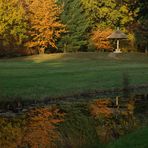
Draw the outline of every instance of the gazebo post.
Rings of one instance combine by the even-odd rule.
[[[118,38],[117,41],[117,49],[115,49],[116,54],[117,53],[121,53],[121,51],[119,47],[119,42],[120,42]]]
[[[120,42],[120,41],[121,40],[117,39],[117,49],[115,49],[115,53],[121,53],[119,46]],[[118,26],[117,28],[118,32],[120,30]]]

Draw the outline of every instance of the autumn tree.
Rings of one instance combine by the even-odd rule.
[[[136,16],[137,18],[138,13],[137,0],[115,0],[103,0],[98,3],[97,2],[92,6],[96,9],[93,9],[92,11],[96,12],[96,13],[95,17],[94,15],[91,16],[95,23],[98,29],[98,34],[100,34],[100,36],[102,36],[102,32],[101,34],[100,29],[103,30],[104,34],[107,32],[108,28],[109,27],[115,30],[117,27],[121,27],[119,28],[126,33],[128,33],[128,39],[129,41],[127,42],[124,42],[123,46],[125,49],[123,50],[133,49],[135,41],[134,33],[132,27],[134,25],[132,25],[135,21]],[[86,2],[87,0],[84,3],[86,7],[87,5],[86,9],[90,11],[92,10],[91,9],[89,5],[85,4]],[[102,42],[102,45],[104,41],[101,41],[100,45],[100,47]],[[125,43],[126,43],[126,47],[125,44]],[[99,41],[99,38],[98,39]]]
[[[93,50],[94,48],[94,42],[90,42],[91,34],[94,34],[94,30],[104,30],[103,34],[106,34],[108,28],[116,29],[117,25],[121,27],[123,31],[128,32],[131,25],[135,19],[136,16],[138,11],[137,6],[137,0],[84,0],[58,0],[58,2],[64,3],[64,10],[61,16],[61,20],[66,24],[68,29],[68,33],[64,36],[62,38],[59,43],[67,51],[86,51]],[[133,34],[132,30],[130,33]],[[100,43],[103,44],[105,43]]]
[[[112,29],[108,28],[104,29],[100,28],[98,28],[92,32],[91,40],[97,49],[98,50],[112,50],[112,47],[108,39],[106,38],[112,33]]]
[[[12,54],[12,53],[14,49],[18,49],[21,50],[23,44],[27,38],[27,33],[26,35],[28,25],[26,12],[24,3],[25,4],[27,0],[21,0],[23,1],[17,0],[0,0],[0,48],[0,55],[3,55]]]
[[[86,0],[79,0],[82,2],[82,6],[85,11],[86,14],[89,19],[90,23],[91,21],[91,26],[93,27],[99,24],[99,25],[104,26],[110,25],[111,26],[115,25],[116,20],[118,19],[119,13],[117,9],[116,8],[117,4],[115,0],[92,0],[94,1]]]
[[[62,32],[65,32],[65,27],[59,20],[59,15],[61,14],[62,10],[62,8],[61,7],[57,5],[55,0],[30,0],[29,9],[30,13],[29,14],[30,28],[31,28],[29,33],[31,37],[30,41],[27,44],[27,46],[33,48],[37,48],[39,52],[40,53],[44,53],[45,49],[51,46],[51,47],[56,48],[56,41],[60,36]]]
[[[65,23],[66,23],[68,29],[68,33],[64,36],[62,38],[60,42],[62,46],[64,44],[63,48],[67,51],[86,51],[93,50],[93,46],[89,41],[90,38],[92,33],[91,31],[95,29],[98,24],[101,26],[113,25],[114,20],[116,20],[118,15],[118,11],[116,9],[115,10],[116,6],[115,0],[92,0],[94,1],[86,0],[72,0],[74,1],[68,0],[57,0],[62,3],[64,3],[64,11],[61,16],[61,20]]]

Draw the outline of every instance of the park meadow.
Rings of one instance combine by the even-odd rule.
[[[0,0],[0,148],[148,148],[148,47],[148,0]]]

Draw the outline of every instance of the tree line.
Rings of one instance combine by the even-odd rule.
[[[0,56],[11,56],[42,53],[49,52],[66,52],[89,51],[108,51],[113,50],[114,46],[114,41],[109,41],[105,38],[114,31],[118,26],[124,32],[128,35],[128,40],[123,41],[122,46],[123,50],[131,51],[132,50],[146,51],[148,47],[148,19],[147,8],[148,4],[147,0],[10,0],[0,0]]]

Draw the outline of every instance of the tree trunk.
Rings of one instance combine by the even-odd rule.
[[[45,50],[45,48],[39,48],[38,52],[39,50],[39,54],[44,54]]]

